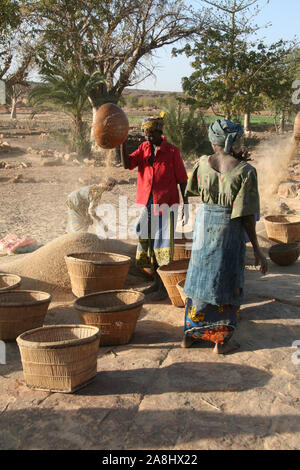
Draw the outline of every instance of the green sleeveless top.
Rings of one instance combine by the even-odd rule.
[[[248,163],[242,161],[233,169],[226,173],[222,174],[213,169],[208,162],[209,157],[205,155],[201,157],[194,167],[191,175],[188,181],[186,192],[186,196],[199,196],[202,203],[232,207],[231,219],[243,216],[258,214],[260,209],[256,169]]]

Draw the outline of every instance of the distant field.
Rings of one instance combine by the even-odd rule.
[[[252,115],[250,123],[254,128],[261,128],[261,130],[266,130],[273,126],[274,126],[274,117],[270,115]],[[139,127],[143,119],[148,116],[155,116],[159,114],[157,111],[135,114],[131,114],[130,109],[127,114],[128,116],[130,126]],[[209,114],[204,116],[204,118],[207,124],[208,125],[218,119],[218,116],[213,115]],[[237,120],[243,124],[243,115]],[[276,122],[278,125],[280,120],[278,116]],[[167,115],[166,118],[167,120]]]

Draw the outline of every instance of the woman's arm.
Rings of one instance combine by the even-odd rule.
[[[242,222],[245,229],[252,245],[254,253],[256,264],[256,265],[260,264],[260,270],[263,275],[268,271],[268,266],[266,258],[260,248],[259,245],[257,238],[255,227],[255,216],[253,215],[250,215],[246,216],[242,216]]]
[[[130,164],[130,160],[127,148],[127,142],[125,141],[120,147],[121,160],[124,168],[126,169],[130,169],[131,165]]]

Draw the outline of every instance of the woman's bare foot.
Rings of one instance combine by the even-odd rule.
[[[181,343],[181,348],[188,348],[193,344],[194,340],[192,337],[185,334],[183,339]]]
[[[213,353],[218,354],[226,354],[240,348],[240,345],[234,341],[229,341],[223,344],[217,343],[216,342],[214,349],[213,348]]]

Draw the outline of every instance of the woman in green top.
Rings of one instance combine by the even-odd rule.
[[[192,253],[184,289],[188,298],[186,304],[184,338],[181,347],[190,347],[195,340],[208,340],[215,343],[214,353],[225,354],[239,346],[231,342],[230,339],[237,325],[237,320],[243,297],[244,269],[245,265],[245,231],[252,244],[256,261],[263,275],[267,270],[266,259],[259,247],[255,230],[255,214],[259,214],[259,199],[256,170],[244,160],[242,152],[237,153],[240,138],[243,132],[240,125],[223,119],[212,124],[209,129],[209,137],[214,151],[213,155],[201,157],[195,167],[187,185],[186,196],[199,196],[201,203],[195,220]]]

